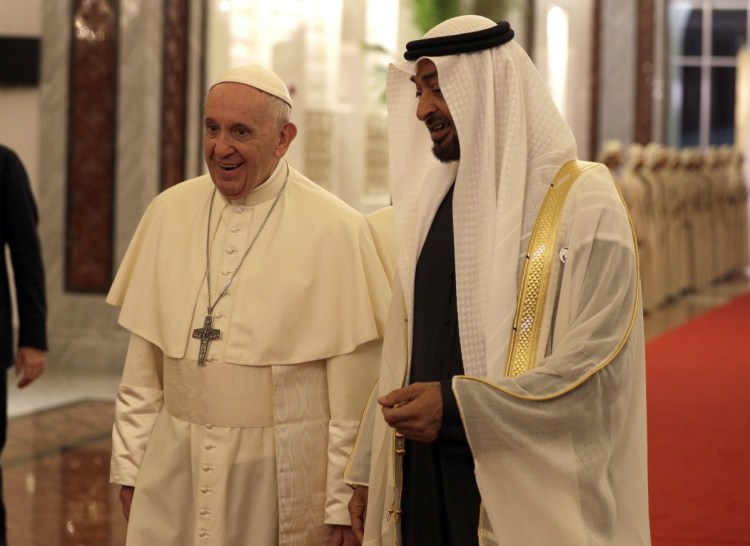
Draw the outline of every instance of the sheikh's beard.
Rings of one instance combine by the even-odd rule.
[[[460,160],[460,148],[457,135],[453,134],[455,136],[442,144],[434,143],[432,151],[435,157],[440,161],[444,163],[448,163]]]

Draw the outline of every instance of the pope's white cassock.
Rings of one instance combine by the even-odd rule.
[[[118,322],[132,333],[116,406],[110,481],[135,487],[127,539],[128,546],[327,544],[330,531],[326,524],[349,524],[346,506],[351,492],[341,478],[365,399],[377,376],[381,334],[390,288],[364,217],[280,161],[272,176],[240,202],[230,202],[217,192],[212,204],[211,227],[207,225],[214,186],[209,175],[186,181],[158,195],[146,212],[129,247],[107,301],[122,308]],[[205,367],[196,365],[201,342],[191,336],[194,329],[203,326],[207,308],[206,249],[207,226],[210,234],[211,292],[215,300],[255,235],[289,174],[289,179],[274,210],[227,293],[212,312],[213,328],[221,330],[221,337],[209,342]]]
[[[384,419],[376,398],[404,386],[409,381],[415,326],[415,282],[418,259],[437,209],[452,185],[457,310],[464,375],[453,375],[452,386],[472,456],[482,506],[477,532],[481,545],[522,546],[649,545],[644,342],[635,236],[620,195],[605,165],[577,161],[574,137],[556,109],[530,59],[514,41],[488,48],[488,35],[506,33],[501,25],[479,16],[461,16],[440,24],[409,52],[415,60],[427,58],[436,66],[437,81],[421,75],[442,95],[453,119],[439,124],[453,124],[460,140],[461,159],[445,165],[431,157],[429,132],[416,117],[415,62],[391,64],[388,77],[389,138],[397,264],[393,296],[386,327],[379,383],[365,414],[345,476],[349,483],[369,486],[363,545],[368,546],[400,545],[404,471],[403,458],[410,445]],[[456,44],[475,48],[463,55]]]

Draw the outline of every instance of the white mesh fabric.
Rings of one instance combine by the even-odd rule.
[[[640,545],[649,543],[647,490],[645,368],[642,318],[638,303],[637,257],[626,212],[603,166],[587,171],[568,195],[560,238],[568,248],[566,262],[557,261],[553,269],[553,294],[557,300],[548,350],[530,372],[492,382],[463,377],[454,377],[454,388],[475,463],[477,481],[492,533],[499,544]]]
[[[391,65],[387,85],[391,175],[398,244],[398,264],[404,286],[404,296],[411,325],[416,261],[438,205],[455,179],[453,208],[458,310],[464,368],[468,375],[498,379],[503,375],[516,303],[519,252],[524,252],[533,223],[545,193],[557,170],[576,154],[575,139],[554,105],[540,76],[523,50],[512,41],[501,46],[473,53],[429,58],[436,65],[441,90],[446,100],[459,136],[462,158],[458,164],[442,164],[432,155],[429,131],[416,117],[415,85],[410,81],[419,60]],[[496,25],[492,20],[477,16],[462,16],[438,25],[424,37],[444,36],[480,30]]]

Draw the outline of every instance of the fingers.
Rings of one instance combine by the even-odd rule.
[[[119,496],[126,521],[129,520],[129,516],[131,508],[132,500],[134,492],[134,487],[130,486],[122,486],[120,492]]]
[[[385,420],[391,427],[396,427],[402,423],[410,421],[413,417],[411,409],[401,406],[393,408],[383,406],[382,412]]]
[[[353,533],[350,527],[341,527],[339,535],[334,539],[338,542],[332,542],[333,546],[360,546],[361,542]]]
[[[394,428],[405,422],[410,421],[414,418],[414,408],[408,407],[419,397],[421,390],[421,384],[416,383],[403,388],[397,389],[377,400],[381,404],[384,417],[387,423]]]
[[[415,383],[404,388],[393,391],[379,400],[383,406],[382,411],[385,421],[393,428],[408,439],[426,442],[435,441],[440,430],[443,410],[442,396],[439,382],[428,382],[426,383]],[[396,403],[390,405],[391,401]]]
[[[397,429],[399,425],[405,424],[419,419],[421,410],[422,402],[421,397],[424,391],[422,383],[416,383],[403,388],[395,390],[385,396],[381,397],[378,401],[382,406],[382,412],[387,423]]]
[[[407,403],[413,399],[412,389],[409,387],[397,389],[379,398],[378,403],[385,408],[393,408],[398,407]]]
[[[25,365],[23,368],[23,374],[21,379],[17,384],[19,388],[23,388],[27,386],[33,382],[41,376],[43,372],[44,367]]]
[[[368,487],[360,486],[354,492],[348,505],[351,521],[351,529],[357,540],[361,543],[364,538],[364,527],[366,519],[368,496]]]
[[[332,546],[343,546],[344,543],[343,538],[343,532],[341,526],[334,526],[330,544]]]
[[[344,539],[343,546],[361,546],[362,541],[356,537],[356,536],[350,529],[346,534]]]
[[[24,374],[24,376],[17,384],[18,388],[24,388],[30,384],[36,379],[34,378],[27,378]]]
[[[22,388],[28,385],[37,379],[41,376],[44,370],[44,362],[31,362],[23,365],[23,374],[21,379],[18,384],[19,388]]]
[[[15,365],[15,376],[22,375],[22,379],[18,382],[18,387],[22,388],[30,384],[43,374],[45,366],[46,353],[42,350],[30,347],[19,347]]]

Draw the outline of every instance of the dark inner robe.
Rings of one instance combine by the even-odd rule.
[[[478,544],[477,532],[480,506],[480,498],[474,475],[474,465],[451,386],[451,377],[464,373],[459,336],[456,296],[452,206],[453,188],[451,188],[437,211],[418,260],[415,279],[412,359],[409,383],[440,381],[444,408],[441,430],[438,439],[431,443],[407,441],[404,459],[401,530],[404,546],[469,546]]]

